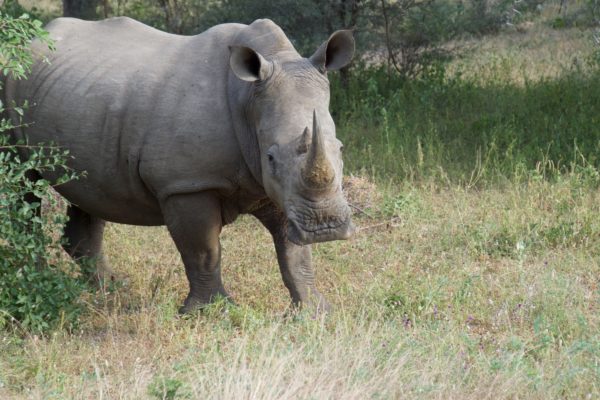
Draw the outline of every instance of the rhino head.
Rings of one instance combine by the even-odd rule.
[[[231,47],[230,67],[236,77],[251,84],[244,113],[247,122],[255,135],[258,153],[255,157],[263,187],[268,196],[286,214],[288,239],[299,245],[348,238],[354,231],[349,207],[342,191],[342,144],[336,137],[335,124],[329,112],[330,91],[327,71],[336,70],[348,64],[354,52],[354,40],[350,31],[337,31],[309,58],[302,58],[294,51],[288,51],[266,58],[258,52],[248,47],[238,46]]]

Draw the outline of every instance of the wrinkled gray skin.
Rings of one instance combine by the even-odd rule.
[[[329,306],[315,287],[310,243],[348,238],[353,229],[349,209],[341,189],[342,171],[341,148],[329,110],[329,84],[326,71],[340,69],[351,60],[355,44],[349,31],[336,31],[309,59],[300,57],[279,27],[269,20],[258,20],[250,25],[232,24],[218,25],[197,36],[187,37],[164,33],[127,18],[116,18],[94,23],[60,17],[46,26],[58,47],[54,53],[35,43],[35,54],[48,56],[50,63],[37,62],[27,81],[5,81],[5,101],[28,101],[32,104],[25,121],[35,121],[30,127],[14,131],[15,136],[33,143],[52,141],[69,150],[74,158],[69,165],[77,171],[86,171],[85,177],[56,188],[71,204],[68,211],[70,218],[65,230],[67,251],[75,258],[92,257],[98,259],[98,276],[106,279],[111,272],[102,253],[102,235],[105,221],[138,225],[166,225],[182,257],[191,290],[180,312],[187,312],[212,300],[217,295],[227,296],[221,278],[219,235],[223,226],[234,221],[241,212],[255,215],[272,234],[283,279],[295,305],[308,304],[322,311]],[[51,172],[44,178],[56,179]]]

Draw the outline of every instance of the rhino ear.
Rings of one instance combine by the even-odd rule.
[[[266,79],[269,76],[273,65],[266,60],[257,52],[247,47],[239,46],[230,46],[230,67],[234,74],[240,79],[249,82],[253,82]]]
[[[311,63],[320,70],[324,72],[326,71],[337,70],[347,65],[352,59],[355,49],[355,42],[351,30],[340,30],[333,33],[328,40],[323,43],[310,58]]]

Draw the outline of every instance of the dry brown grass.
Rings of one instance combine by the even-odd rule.
[[[389,203],[402,205],[393,209],[403,217],[400,223],[362,232],[350,241],[314,245],[319,286],[338,311],[321,321],[304,314],[290,321],[283,318],[289,301],[280,278],[268,232],[248,216],[223,230],[224,282],[240,306],[221,305],[189,318],[179,318],[175,312],[186,293],[186,281],[179,257],[164,228],[145,228],[109,224],[106,249],[115,269],[128,277],[127,285],[88,297],[90,310],[78,331],[44,338],[7,335],[1,338],[0,377],[4,398],[242,398],[265,399],[296,398],[490,398],[593,398],[600,394],[598,367],[600,360],[599,276],[600,222],[597,190],[572,191],[579,178],[559,184],[531,182],[530,186],[478,191],[434,186],[389,188],[375,206],[381,222],[391,217]],[[551,236],[572,223],[586,234],[569,231]],[[358,215],[358,226],[373,224],[372,218]]]

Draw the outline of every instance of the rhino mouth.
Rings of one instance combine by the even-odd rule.
[[[332,212],[327,212],[330,210],[315,208],[307,208],[301,209],[291,208],[288,214],[288,220],[287,235],[289,240],[298,245],[305,245],[313,243],[347,239],[354,233],[355,229],[350,217],[350,211],[347,205]]]

